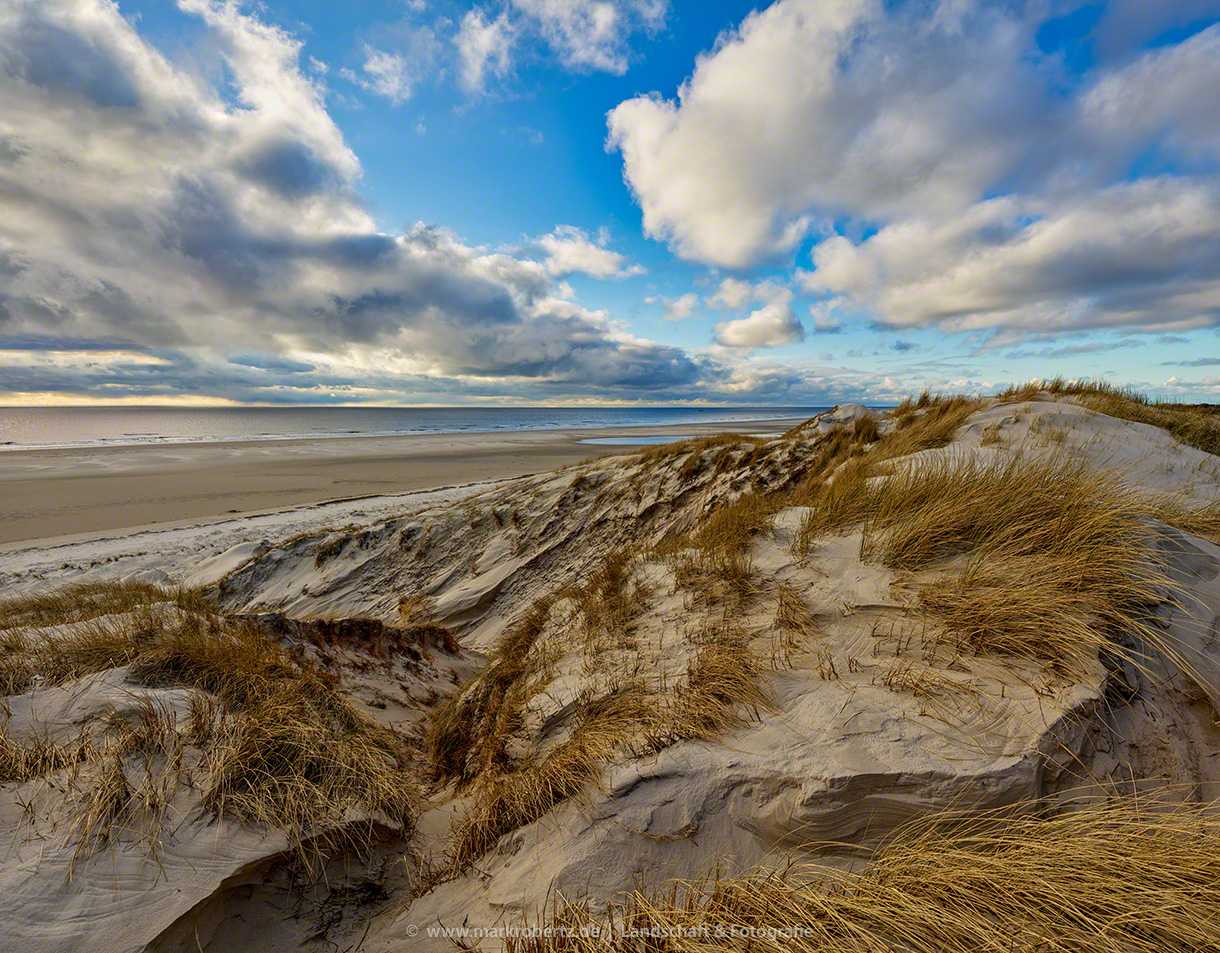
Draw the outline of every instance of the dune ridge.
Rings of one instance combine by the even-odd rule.
[[[34,948],[114,950],[451,949],[438,926],[609,925],[598,941],[507,940],[518,951],[635,949],[617,928],[801,919],[823,930],[805,949],[975,949],[1006,934],[1025,946],[1050,935],[1051,949],[1194,949],[1220,942],[1205,892],[1166,882],[1175,863],[1185,883],[1210,883],[1220,779],[1220,415],[1156,404],[1101,385],[1052,380],[990,397],[919,396],[884,414],[844,404],[773,439],[722,435],[605,456],[369,524],[303,534],[235,552],[222,579],[202,589],[174,591],[175,578],[103,582],[0,604],[0,670],[8,699],[0,750],[0,818],[12,835],[0,880],[23,904],[0,919],[36,938]],[[1068,839],[1100,839],[1119,838],[1095,878],[1096,897],[1123,862],[1151,861],[1129,906],[1098,903],[1071,921],[1041,911],[1074,873],[1049,861]],[[1046,872],[1046,884],[988,919],[960,892],[915,883],[932,855],[998,894],[1023,871]],[[950,903],[957,913],[940,925],[909,912]],[[881,910],[913,916],[907,932],[880,928]],[[1180,916],[1152,910],[1150,896],[1171,891]],[[669,937],[655,949],[717,949]],[[1109,916],[1129,925],[1113,935],[1094,928]],[[1010,861],[978,867],[988,851]]]

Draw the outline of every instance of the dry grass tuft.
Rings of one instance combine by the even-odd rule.
[[[987,405],[984,398],[932,396],[925,392],[913,403],[905,403],[894,410],[892,416],[896,423],[895,429],[884,442],[883,458],[890,459],[926,450],[947,446],[970,415]]]
[[[879,485],[871,501],[862,555],[897,569],[916,571],[952,556],[970,555],[965,569],[922,586],[919,603],[973,649],[1040,659],[1077,672],[1124,634],[1139,634],[1172,654],[1172,649],[1146,620],[1148,606],[1168,596],[1166,578],[1152,560],[1138,498],[1113,474],[1096,471],[1082,463],[1018,458],[993,463],[948,459],[899,471]]]
[[[357,833],[371,837],[376,819],[410,831],[417,796],[405,746],[397,734],[355,711],[342,696],[333,680],[304,659],[290,657],[279,645],[252,627],[231,628],[212,621],[192,620],[146,646],[132,666],[132,675],[148,684],[173,684],[204,691],[222,701],[227,716],[214,729],[214,743],[206,759],[209,773],[204,802],[219,814],[232,813],[247,821],[285,829],[298,848],[309,841],[317,851],[341,829],[344,837]],[[352,817],[371,815],[369,823],[353,825]]]
[[[1127,798],[1052,817],[1031,814],[1018,818],[993,815],[939,818],[907,829],[858,875],[839,875],[807,868],[760,870],[738,878],[715,877],[632,892],[625,903],[598,917],[582,905],[561,902],[548,925],[575,929],[508,941],[509,953],[617,953],[645,949],[662,953],[705,953],[709,950],[747,948],[764,953],[858,953],[899,950],[909,953],[969,953],[1018,950],[1051,953],[1189,953],[1220,948],[1220,817],[1204,808],[1172,808]]]
[[[856,419],[851,429],[853,438],[858,442],[866,444],[875,442],[881,438],[880,428],[877,420],[872,414],[867,414]]]
[[[1114,473],[1099,472],[1082,463],[1016,456],[998,461],[945,458],[904,466],[888,477],[869,483],[864,462],[854,462],[805,499],[813,507],[793,545],[797,555],[807,554],[819,537],[863,523],[862,557],[898,570],[916,572],[965,557],[965,566],[920,587],[919,604],[972,649],[1037,659],[1064,670],[1079,671],[1125,634],[1137,634],[1172,652],[1146,618],[1148,606],[1170,595],[1165,575],[1151,559],[1145,515],[1153,515],[1200,530],[1220,530],[1220,507],[1197,507],[1132,492]]]
[[[603,694],[582,698],[569,718],[569,735],[539,759],[529,755],[511,768],[504,763],[484,770],[469,787],[471,806],[453,821],[449,845],[450,869],[457,873],[492,848],[500,837],[539,818],[569,799],[587,804],[589,791],[597,785],[605,765],[620,751],[638,754],[658,751],[681,740],[713,737],[741,719],[743,711],[767,708],[768,700],[760,685],[761,664],[750,648],[747,633],[731,625],[711,625],[699,634],[699,646],[683,678],[668,691],[656,691],[637,679],[628,679]]]
[[[426,740],[432,778],[437,781],[456,780],[461,787],[487,772],[501,772],[509,762],[504,748],[508,737],[520,722],[522,708],[529,699],[528,677],[543,667],[533,650],[551,614],[553,600],[545,598],[535,602],[522,618],[508,628],[492,649],[490,662],[460,693],[452,697],[437,709],[431,722]]]
[[[638,461],[646,466],[651,466],[669,461],[688,454],[700,457],[708,450],[715,448],[725,448],[749,450],[765,443],[765,439],[742,434],[724,433],[705,437],[676,441],[671,443],[655,445],[640,451],[636,454]]]
[[[742,712],[769,708],[769,701],[761,685],[763,666],[751,648],[748,634],[731,622],[709,625],[699,635],[699,648],[689,664],[686,675],[667,699],[652,712],[652,725],[644,724],[643,748],[649,751],[658,751],[681,740],[711,738],[740,721]]]
[[[812,508],[812,512],[805,516],[792,548],[794,555],[807,556],[817,539],[840,532],[863,521],[870,512],[877,492],[868,482],[869,463],[862,458],[855,458],[847,463],[830,481],[804,489],[799,500],[801,504]]]
[[[113,599],[101,615],[57,633],[11,634],[4,644],[0,670],[9,689],[27,687],[36,672],[44,685],[63,683],[90,673],[127,665],[129,680],[150,687],[178,687],[193,690],[196,700],[182,728],[174,715],[145,701],[134,720],[111,721],[100,740],[80,739],[68,744],[2,744],[0,750],[13,779],[52,775],[65,766],[80,764],[77,787],[79,853],[106,841],[114,828],[124,829],[134,816],[150,822],[172,797],[179,778],[184,736],[198,748],[203,804],[215,812],[283,829],[302,858],[313,858],[342,838],[372,837],[375,823],[411,830],[418,790],[401,737],[350,708],[333,679],[304,658],[292,655],[255,626],[229,624],[214,615],[166,608],[138,608],[125,616],[113,615]]]
[[[83,735],[69,742],[59,742],[49,735],[44,733],[19,741],[10,740],[5,729],[0,728],[0,783],[22,783],[44,777],[87,760],[94,755],[94,748],[88,736]]]
[[[984,429],[983,436],[980,443],[985,447],[991,446],[1004,445],[1005,441],[998,421],[988,425]]]
[[[774,517],[783,504],[780,498],[749,492],[713,511],[703,522],[690,541],[692,546],[706,553],[722,557],[743,557],[752,545],[754,538],[768,530]]]
[[[595,572],[588,577],[584,585],[566,590],[562,595],[571,598],[579,610],[582,631],[591,652],[630,647],[634,644],[633,635],[637,619],[644,608],[650,589],[635,573],[636,555],[628,550],[620,550],[609,555]]]
[[[101,582],[70,585],[42,594],[0,600],[0,630],[23,628],[43,628],[85,621],[106,615],[128,613],[141,607],[170,602],[184,610],[200,612],[209,611],[211,605],[195,590],[171,590],[145,583],[119,582]]]
[[[449,852],[451,868],[458,872],[493,847],[501,836],[534,821],[569,799],[580,798],[596,780],[615,749],[655,717],[655,709],[642,686],[632,683],[599,698],[584,701],[574,715],[570,737],[539,761],[530,760],[518,769],[507,773],[487,773],[471,790],[472,806],[455,820],[451,830]]]

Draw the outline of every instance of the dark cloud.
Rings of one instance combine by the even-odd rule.
[[[1202,357],[1197,359],[1162,362],[1161,366],[1171,366],[1198,367],[1220,365],[1220,357]]]
[[[24,18],[19,20],[5,44],[8,48],[4,70],[29,84],[52,92],[85,99],[99,107],[133,109],[141,105],[141,96],[121,61],[108,55],[110,51],[85,37],[49,21],[58,11],[48,10],[48,19]]]
[[[235,86],[223,95],[178,68],[145,43],[115,7],[98,0],[14,0],[0,28],[0,110],[22,134],[21,144],[0,155],[0,242],[17,251],[0,260],[0,326],[9,340],[27,340],[31,350],[83,350],[99,342],[118,342],[134,354],[169,354],[164,363],[129,363],[107,369],[40,360],[0,367],[0,389],[139,394],[204,393],[263,400],[271,389],[349,387],[400,393],[420,382],[430,392],[476,387],[581,393],[669,389],[704,395],[724,378],[712,362],[628,335],[606,317],[562,299],[545,263],[470,247],[445,229],[420,225],[396,235],[379,232],[353,189],[360,168],[325,109],[322,89],[298,68],[299,43],[289,35],[241,13],[237,6],[202,0],[180,0],[182,8],[203,18]],[[345,373],[331,375],[305,354],[335,354]]]
[[[247,354],[234,356],[228,359],[230,364],[270,371],[278,371],[296,374],[312,371],[316,369],[315,365],[274,355]]]
[[[250,156],[235,163],[235,168],[257,184],[270,189],[287,198],[294,199],[321,192],[338,184],[334,171],[305,144],[289,140],[281,140],[266,145]]]

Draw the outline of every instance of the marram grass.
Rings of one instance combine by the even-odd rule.
[[[509,940],[508,953],[703,953],[748,950],[752,953],[1062,953],[1201,953],[1220,950],[1220,814],[1213,810],[1124,798],[1047,818],[1035,813],[1014,818],[991,814],[934,819],[904,830],[856,876],[796,867],[667,884],[633,892],[603,915],[594,915],[580,903],[560,902],[544,926],[570,928],[566,934]]]

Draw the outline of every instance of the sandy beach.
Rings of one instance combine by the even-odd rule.
[[[511,478],[570,464],[617,449],[581,441],[611,437],[651,443],[650,438],[727,432],[780,432],[798,421],[788,419],[696,425],[359,437],[339,437],[23,450],[0,453],[0,548],[32,541],[258,513],[330,501],[393,494]]]

